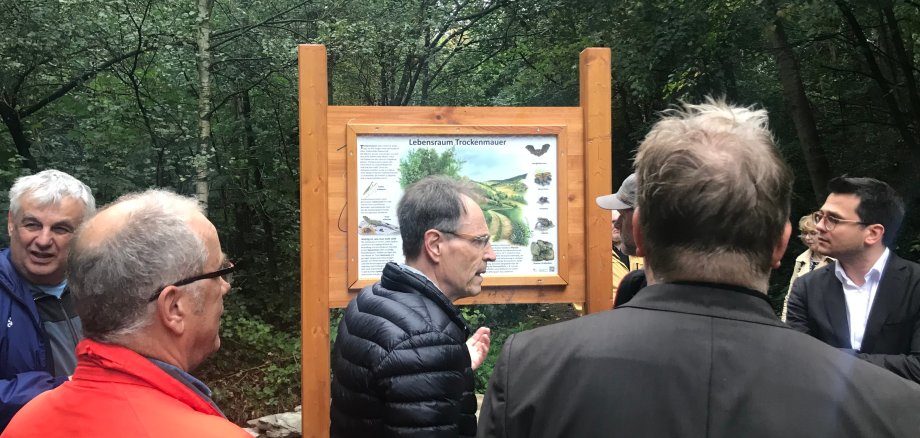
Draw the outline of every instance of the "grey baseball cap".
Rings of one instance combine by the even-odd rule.
[[[609,210],[618,210],[631,209],[635,208],[636,202],[636,195],[637,185],[636,176],[633,172],[625,179],[616,193],[597,197],[596,202],[599,207]]]

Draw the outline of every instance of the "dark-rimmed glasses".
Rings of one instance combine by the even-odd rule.
[[[460,238],[469,242],[479,249],[483,249],[487,247],[491,242],[491,235],[487,234],[479,235],[474,235],[443,230],[437,230],[440,232],[454,236]]]
[[[828,231],[834,230],[837,225],[841,223],[851,223],[866,226],[871,225],[871,224],[863,222],[856,220],[849,220],[838,218],[834,216],[827,215],[821,211],[817,211],[813,213],[813,219],[816,226],[822,221],[820,220],[825,220],[825,226]]]
[[[156,301],[164,289],[169,286],[174,286],[178,287],[190,284],[201,280],[214,278],[218,277],[222,277],[227,283],[231,283],[232,279],[232,273],[238,269],[238,266],[228,260],[224,262],[219,270],[183,279],[169,285],[165,285],[159,288],[148,300],[148,302]]]

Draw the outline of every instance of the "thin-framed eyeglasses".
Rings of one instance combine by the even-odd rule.
[[[834,216],[828,215],[820,211],[813,212],[813,219],[816,226],[823,220],[825,221],[825,226],[828,231],[834,230],[837,225],[841,223],[850,223],[865,226],[871,225],[871,224],[856,220],[850,220],[838,218]]]
[[[798,236],[802,239],[812,239],[816,238],[818,234],[817,231],[810,231],[808,232],[801,232],[803,233]]]
[[[451,235],[460,238],[469,242],[476,247],[480,249],[486,248],[491,242],[491,235],[487,234],[479,235],[474,235],[443,230],[436,230],[442,233]]]
[[[164,289],[169,286],[174,286],[178,287],[190,284],[201,280],[221,277],[228,283],[232,282],[232,273],[240,268],[229,260],[226,260],[218,270],[208,273],[186,278],[178,281],[171,284],[160,287],[148,300],[148,302],[156,301]]]

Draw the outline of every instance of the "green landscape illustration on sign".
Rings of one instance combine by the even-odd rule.
[[[440,153],[433,148],[420,148],[411,150],[400,161],[400,185],[404,189],[409,185],[429,175],[443,175],[460,180],[469,181],[476,189],[479,199],[475,199],[482,209],[493,241],[506,241],[512,244],[523,246],[529,243],[531,233],[523,208],[527,203],[525,196],[528,188],[524,181],[527,177],[527,173],[516,175],[503,179],[492,179],[479,181],[460,174],[465,161],[458,156],[456,149],[452,147]]]

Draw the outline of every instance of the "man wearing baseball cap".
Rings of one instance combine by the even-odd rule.
[[[598,206],[611,211],[612,219],[612,231],[614,235],[619,235],[620,243],[613,246],[612,253],[612,271],[614,307],[627,301],[632,297],[639,288],[630,288],[619,292],[618,287],[623,279],[632,271],[641,270],[644,264],[643,258],[636,256],[636,246],[632,230],[632,217],[636,202],[636,194],[637,184],[635,174],[631,174],[625,179],[616,193],[597,197],[596,202]],[[644,274],[641,282],[644,287]]]

